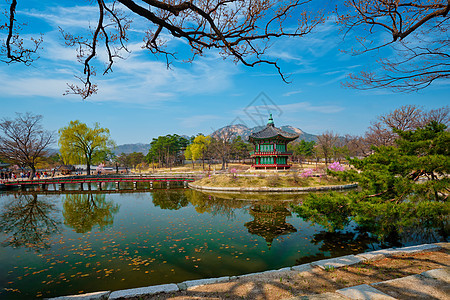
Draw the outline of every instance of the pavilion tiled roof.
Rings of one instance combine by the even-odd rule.
[[[287,132],[275,127],[273,123],[269,122],[265,128],[259,132],[253,133],[249,136],[249,141],[256,140],[267,139],[274,138],[278,136],[290,141],[294,140],[300,136],[298,134],[292,133]]]

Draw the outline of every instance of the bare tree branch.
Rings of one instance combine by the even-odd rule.
[[[283,81],[287,82],[287,78],[282,71],[277,61],[272,59],[266,55],[266,50],[270,47],[272,39],[283,37],[300,37],[311,32],[310,31],[325,20],[322,12],[308,12],[303,9],[311,0],[284,0],[280,1],[270,0],[193,0],[189,1],[175,0],[95,0],[98,11],[98,19],[95,26],[88,35],[77,36],[60,29],[67,46],[75,47],[78,53],[78,59],[83,65],[83,75],[77,77],[81,82],[81,86],[70,84],[67,94],[79,94],[84,99],[96,93],[98,86],[92,82],[99,50],[105,50],[109,62],[103,69],[103,74],[110,72],[115,61],[122,57],[119,53],[126,51],[127,33],[131,25],[131,15],[135,18],[141,18],[148,22],[148,29],[144,36],[144,47],[154,54],[165,58],[168,68],[172,59],[176,59],[176,53],[170,50],[166,42],[167,34],[173,38],[178,38],[186,41],[191,50],[192,55],[186,61],[190,61],[203,54],[206,50],[217,49],[223,58],[231,57],[237,63],[252,67],[262,64],[269,64],[276,68]],[[13,23],[5,26],[8,30],[13,28]],[[9,16],[14,17],[15,5]],[[12,42],[6,41],[6,49]],[[296,25],[292,26],[292,20],[297,21]]]
[[[349,87],[360,89],[388,88],[396,92],[405,92],[416,91],[427,87],[437,80],[447,80],[450,76],[450,43],[447,32],[450,20],[448,13],[450,9],[450,0],[418,0],[414,1],[402,0],[378,0],[374,1],[354,0],[345,0],[346,9],[342,12],[338,12],[338,24],[342,25],[347,37],[351,33],[355,33],[361,49],[352,48],[349,52],[356,55],[389,47],[394,51],[394,56],[382,58],[377,61],[382,70],[370,71],[363,71],[357,74],[350,74],[348,81],[342,85]],[[378,36],[374,34],[380,30],[390,33],[392,40],[377,42]]]

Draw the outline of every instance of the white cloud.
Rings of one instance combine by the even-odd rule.
[[[304,92],[301,90],[296,90],[294,91],[288,92],[283,94],[283,96],[288,97],[296,94]]]

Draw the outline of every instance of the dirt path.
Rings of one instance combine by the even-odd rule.
[[[375,261],[370,261],[336,269],[324,270],[317,267],[305,272],[291,271],[286,271],[248,277],[243,277],[233,281],[194,287],[187,290],[174,293],[153,295],[143,299],[260,299],[264,300],[281,299],[297,296],[326,293],[347,287],[378,282],[421,273],[428,270],[446,267],[450,264],[448,249],[434,252],[424,252],[413,254],[398,255]]]

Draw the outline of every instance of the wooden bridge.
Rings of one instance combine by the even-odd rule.
[[[148,188],[152,189],[155,182],[161,183],[163,185],[165,184],[167,188],[175,182],[182,183],[184,187],[188,187],[188,182],[192,182],[196,180],[196,177],[190,176],[170,176],[166,177],[162,176],[128,176],[124,177],[112,176],[100,176],[96,177],[90,176],[83,177],[79,176],[77,177],[66,177],[50,178],[35,180],[22,180],[3,182],[4,189],[17,188],[22,188],[34,186],[38,186],[44,191],[48,189],[48,186],[55,185],[55,192],[57,186],[59,191],[65,191],[66,185],[69,184],[78,186],[78,191],[82,191],[86,185],[90,189],[92,184],[97,185],[97,190],[101,191],[106,185],[106,183],[111,183],[115,184],[115,189],[116,191],[120,190],[120,184],[133,183],[133,190],[138,190],[138,183],[147,183]]]

